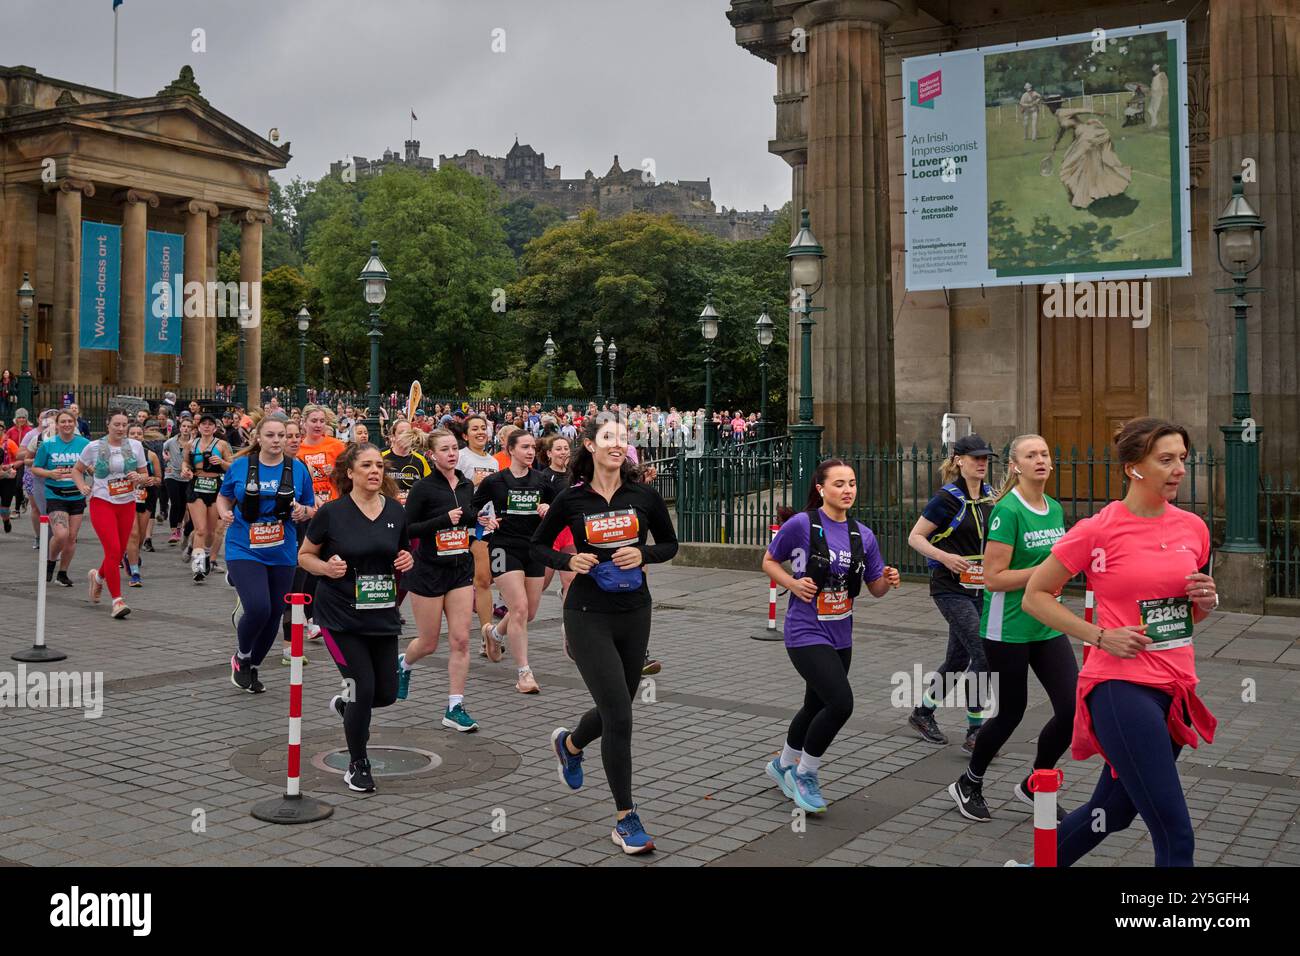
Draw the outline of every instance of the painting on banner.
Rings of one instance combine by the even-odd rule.
[[[1137,279],[1191,274],[1189,163],[1187,144],[1185,25],[1179,21],[1110,30],[904,59],[904,192],[907,290],[917,290],[1074,281]]]
[[[81,242],[81,266],[79,312],[79,345],[81,349],[117,351],[119,341],[121,226],[83,220]]]
[[[145,353],[180,356],[181,320],[183,308],[183,283],[184,235],[149,230],[147,237],[146,260],[146,280]]]

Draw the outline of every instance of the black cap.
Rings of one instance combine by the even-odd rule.
[[[206,420],[210,421],[214,424],[220,424],[219,420],[216,415],[211,412],[203,412],[198,417],[198,422],[202,422]]]
[[[992,456],[996,457],[995,453],[979,435],[973,433],[960,439],[953,445],[953,454],[979,457]]]

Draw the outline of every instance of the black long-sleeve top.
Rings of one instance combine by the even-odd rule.
[[[478,510],[473,506],[474,488],[472,481],[456,470],[457,483],[454,488],[439,470],[420,479],[412,486],[406,502],[409,536],[422,540],[417,558],[432,561],[436,554],[436,533],[454,528],[449,513],[457,508],[464,509],[456,528],[469,528],[472,541]]]
[[[474,507],[479,511],[490,501],[493,505],[495,514],[501,524],[491,539],[498,544],[510,543],[526,547],[540,520],[537,515],[540,504],[552,504],[558,490],[547,482],[539,472],[530,469],[521,479],[507,468],[487,476],[480,483],[473,497]]]
[[[554,550],[553,543],[564,527],[571,529],[577,552],[597,555],[603,561],[610,561],[618,547],[633,546],[640,550],[645,565],[670,561],[678,551],[678,540],[663,498],[650,485],[634,481],[623,483],[608,501],[588,485],[570,486],[557,496],[532,538],[531,551],[535,558],[556,569],[568,571],[571,555]],[[651,600],[647,584],[634,591],[613,593],[601,590],[588,573],[575,576],[567,595],[564,608],[604,613],[634,609],[648,605]],[[655,544],[647,544],[651,534]]]

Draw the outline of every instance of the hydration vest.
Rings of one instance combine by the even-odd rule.
[[[941,489],[956,498],[960,506],[947,528],[935,532],[928,540],[937,546],[938,542],[948,537],[960,526],[966,515],[968,501],[964,488],[955,482],[943,485]],[[982,496],[976,504],[987,500],[994,492],[988,483],[982,483]],[[978,509],[973,509],[973,515],[982,539],[984,533],[980,523]],[[943,567],[942,563],[933,559],[927,559],[927,566],[932,569]]]
[[[810,539],[808,553],[807,575],[817,584],[819,591],[824,590],[832,577],[841,577],[831,571],[832,561],[818,509],[808,511],[810,530]],[[855,521],[850,518],[848,522],[849,529],[851,558],[848,570],[843,573],[845,586],[850,598],[856,598],[860,592],[865,568],[865,554],[860,532]]]
[[[249,464],[244,497],[240,504],[241,515],[247,523],[252,524],[261,518],[260,466],[259,455],[248,455]],[[293,471],[293,458],[285,454],[278,488],[276,493],[274,515],[276,519],[283,522],[290,519],[295,498]]]

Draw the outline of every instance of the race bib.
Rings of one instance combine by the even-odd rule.
[[[195,478],[195,491],[199,494],[210,494],[215,493],[219,490],[220,480],[217,476],[199,476]]]
[[[626,509],[587,516],[585,520],[585,534],[587,542],[593,546],[603,548],[615,548],[637,543],[639,536],[639,522],[635,509]]]
[[[354,608],[359,611],[392,608],[396,606],[396,583],[395,576],[391,574],[374,574],[372,575],[357,575]]]
[[[146,504],[148,499],[148,489],[144,487],[138,487],[135,491],[135,501],[140,504]]]
[[[1191,600],[1185,596],[1138,601],[1140,612],[1140,625],[1145,626],[1147,635],[1154,642],[1146,647],[1146,651],[1161,651],[1190,645],[1193,640],[1193,621]]]
[[[437,532],[435,536],[436,550],[439,556],[454,556],[468,553],[470,532],[468,528],[455,528]]]
[[[816,600],[817,620],[822,621],[836,621],[848,618],[852,612],[853,600],[849,595],[846,587],[830,590],[822,590],[817,593]]]
[[[541,490],[509,490],[507,494],[506,515],[535,515],[541,502]]]
[[[485,477],[488,475],[493,473],[493,469],[482,467],[474,467],[474,474],[477,478],[479,476]]]
[[[970,566],[960,574],[960,582],[963,587],[973,590],[981,590],[985,589],[984,580],[984,570],[981,559],[968,559]]]
[[[397,499],[400,504],[405,505],[410,492],[406,489],[399,487],[397,494]]]
[[[319,488],[314,488],[317,506],[325,503],[333,499],[333,488],[327,484],[323,489]]]
[[[129,478],[124,476],[107,479],[107,490],[110,497],[117,498],[135,494],[135,487]]]
[[[251,549],[258,549],[278,547],[284,543],[284,527],[282,521],[274,522],[260,522],[249,525],[249,544]]]

